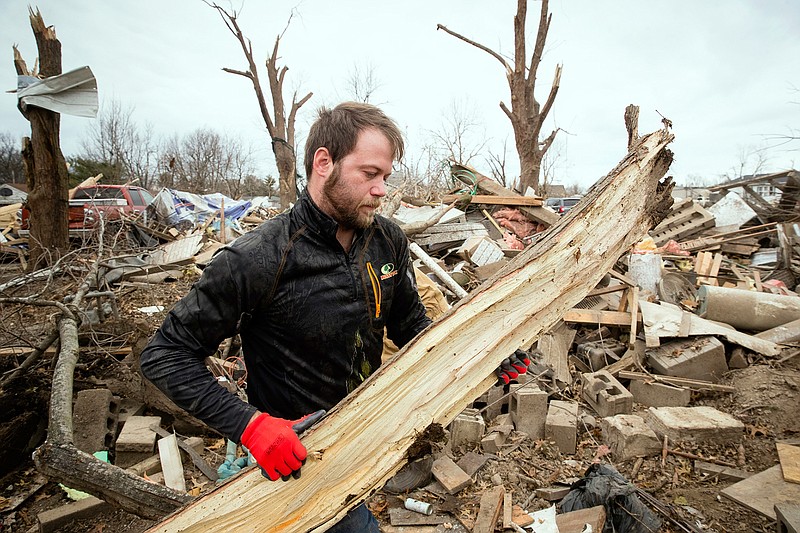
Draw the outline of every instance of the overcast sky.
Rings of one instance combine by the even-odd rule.
[[[541,102],[546,98],[556,63],[564,64],[561,86],[548,126],[563,128],[554,147],[556,182],[587,187],[612,169],[625,154],[624,107],[632,102],[640,106],[640,133],[661,127],[659,112],[673,122],[675,161],[670,171],[679,183],[693,175],[712,180],[740,166],[748,153],[764,149],[767,171],[798,167],[800,142],[783,146],[768,138],[800,127],[800,3],[796,0],[745,1],[649,0],[551,0],[553,18],[536,94]],[[347,80],[356,65],[373,67],[380,86],[371,102],[380,104],[406,131],[412,158],[442,124],[454,102],[469,108],[482,126],[474,134],[488,140],[487,148],[497,152],[507,138],[511,159],[516,160],[510,123],[497,104],[511,104],[503,69],[497,59],[436,29],[438,22],[510,57],[513,50],[512,22],[516,1],[440,0],[389,2],[359,0],[247,1],[221,4],[240,11],[240,26],[253,42],[256,59],[261,65],[294,8],[295,14],[281,44],[281,61],[290,67],[285,88],[315,94],[297,118],[300,145],[319,105],[333,105],[350,97]],[[62,48],[64,71],[88,64],[97,78],[102,106],[113,98],[132,108],[137,123],[151,122],[159,135],[184,134],[205,126],[258,145],[264,172],[272,166],[268,141],[249,80],[221,71],[222,66],[245,70],[243,54],[215,11],[199,0],[39,0],[38,5],[47,24],[55,26]],[[4,91],[16,88],[11,45],[16,43],[30,66],[37,52],[28,19],[27,0],[0,0],[0,37],[7,60],[0,74]],[[62,147],[66,156],[77,155],[91,119],[62,117]],[[0,132],[29,133],[29,125],[16,109],[16,95],[4,94],[0,111]],[[528,32],[533,43],[540,3],[529,2]],[[486,163],[477,158],[472,165],[488,173]]]

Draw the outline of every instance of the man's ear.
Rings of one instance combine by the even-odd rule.
[[[328,177],[332,171],[334,163],[329,151],[326,147],[320,147],[315,152],[313,157],[312,172],[324,179]]]

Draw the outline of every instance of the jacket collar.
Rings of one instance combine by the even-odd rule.
[[[310,196],[306,189],[300,195],[292,211],[304,225],[308,225],[312,229],[327,238],[329,238],[338,243],[336,239],[336,233],[338,229],[338,223],[331,217],[322,211],[315,203]],[[355,237],[356,241],[361,237],[365,230],[356,228]],[[377,225],[377,215],[371,224]]]

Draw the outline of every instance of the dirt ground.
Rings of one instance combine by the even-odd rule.
[[[709,393],[693,397],[692,405],[709,405],[735,416],[747,426],[741,440],[725,446],[682,445],[679,450],[736,464],[739,468],[756,474],[778,463],[775,441],[800,439],[800,356],[783,363],[758,358],[747,368],[729,371],[722,383],[735,386],[735,393]],[[0,392],[0,430],[5,449],[0,454],[0,531],[38,531],[36,514],[70,502],[56,483],[42,483],[32,463],[30,452],[43,441],[47,421],[52,355],[46,354],[25,376]],[[413,491],[409,496],[434,503],[438,509],[450,509],[455,519],[449,529],[457,529],[459,521],[469,526],[476,517],[481,494],[500,480],[513,494],[513,501],[531,511],[548,507],[550,503],[531,496],[536,488],[579,480],[593,461],[609,462],[599,429],[584,427],[579,437],[579,448],[574,456],[564,456],[550,442],[529,440],[512,433],[508,446],[493,456],[476,475],[476,483],[455,496],[444,495],[434,489]],[[614,465],[624,476],[700,529],[719,532],[776,531],[775,523],[721,496],[719,491],[732,483],[703,477],[693,470],[693,460],[670,455],[662,465],[662,456],[645,458],[634,476],[635,460]],[[120,358],[110,354],[112,347],[127,346],[140,342],[160,324],[167,309],[188,290],[195,274],[191,273],[156,285],[128,284],[117,293],[121,317],[81,331],[83,344],[101,344],[105,349],[86,350],[75,373],[75,391],[95,387],[120,376]],[[4,305],[0,318],[0,348],[37,342],[53,325],[54,308]],[[154,523],[113,508],[87,520],[72,522],[58,532],[142,532]],[[57,280],[47,287],[43,282],[31,283],[14,291],[13,297],[41,292],[40,298],[57,300],[74,290],[74,283]],[[379,492],[368,503],[386,528],[389,508],[402,506],[401,497]],[[209,432],[205,437],[205,458],[216,467],[223,460],[224,440]],[[0,355],[0,377],[21,363],[19,356]],[[0,265],[0,283],[16,275],[13,266]],[[164,305],[165,311],[146,315],[140,307]],[[193,473],[202,491],[211,488],[211,483],[200,484],[201,474]],[[662,531],[680,531],[665,519]],[[452,450],[456,459],[466,452],[479,450]],[[27,495],[23,502],[8,510],[10,505]],[[438,526],[438,531],[446,531],[448,526]]]

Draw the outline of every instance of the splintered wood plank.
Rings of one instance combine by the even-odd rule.
[[[169,436],[159,439],[158,444],[159,455],[166,486],[181,492],[186,492],[184,472],[176,435],[171,433]]]
[[[784,480],[793,483],[800,483],[800,447],[790,445],[782,443],[776,443],[777,450]]]
[[[497,486],[484,492],[481,497],[479,511],[474,525],[472,529],[473,533],[493,533],[497,524],[503,505],[505,491],[502,486]]]
[[[557,325],[550,330],[539,339],[537,343],[537,348],[543,355],[543,363],[552,367],[554,372],[554,377],[558,380],[564,383],[569,383],[572,381],[569,369],[568,354],[577,332],[576,330],[571,328],[563,321],[559,321]]]
[[[563,320],[567,322],[589,324],[615,326],[630,326],[632,322],[632,316],[629,312],[611,311],[605,311],[578,309],[572,309],[563,314]]]
[[[430,423],[446,424],[497,381],[493,370],[517,348],[530,345],[586,296],[622,255],[657,223],[671,205],[671,183],[660,183],[673,159],[667,146],[674,136],[665,130],[644,137],[633,152],[590,190],[576,210],[543,233],[537,243],[515,257],[506,267],[437,320],[328,413],[324,420],[303,435],[302,441],[310,453],[301,478],[278,484],[264,479],[258,469],[251,470],[218,487],[152,528],[160,532],[325,531],[354,507],[364,501],[404,464],[407,450]]]
[[[784,481],[780,464],[754,475],[722,490],[721,494],[745,507],[761,514],[775,521],[774,505],[784,503],[797,503],[800,499],[800,485]]]

